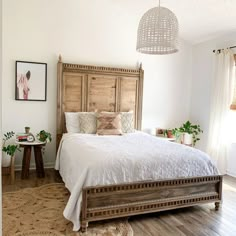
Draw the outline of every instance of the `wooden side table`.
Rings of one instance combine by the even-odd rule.
[[[43,160],[42,156],[42,152],[41,150],[44,145],[45,147],[45,143],[43,142],[35,141],[33,142],[17,142],[15,143],[20,145],[20,147],[24,148],[23,158],[22,163],[22,168],[21,179],[25,179],[29,178],[29,171],[31,156],[31,150],[33,146],[34,151],[36,167],[37,178],[44,178],[45,176]]]

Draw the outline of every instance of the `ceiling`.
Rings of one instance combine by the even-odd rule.
[[[179,21],[180,37],[190,43],[195,44],[218,37],[222,36],[229,33],[236,32],[236,0],[161,0],[161,5],[168,8],[175,13]],[[125,8],[137,15],[141,18],[142,14],[148,9],[158,5],[158,0],[118,0],[119,4],[124,4]]]

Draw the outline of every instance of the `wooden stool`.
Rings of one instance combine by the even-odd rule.
[[[41,150],[44,145],[45,147],[45,143],[36,141],[33,142],[15,142],[20,145],[20,147],[24,148],[24,151],[22,163],[22,170],[21,177],[22,179],[26,179],[29,178],[29,172],[31,156],[31,150],[33,146],[34,151],[36,167],[37,178],[44,178],[45,176],[43,160],[42,156],[42,152]]]

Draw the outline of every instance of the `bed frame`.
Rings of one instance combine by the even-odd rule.
[[[161,211],[191,206],[206,203],[215,202],[215,210],[218,210],[222,197],[222,185],[223,177],[219,175],[215,176],[206,176],[190,178],[170,179],[155,181],[136,182],[132,183],[105,186],[87,187],[83,188],[81,222],[81,229],[84,233],[88,226],[88,222],[134,215]],[[63,63],[60,55],[59,57],[57,73],[58,75],[58,82],[57,91],[58,95],[57,106],[57,148],[61,139],[63,133],[66,132],[64,112],[89,111],[93,111],[97,110],[104,111],[112,111],[116,112],[134,110],[135,128],[141,130],[142,110],[143,78],[144,73],[141,66],[139,69],[129,69],[94,66]]]

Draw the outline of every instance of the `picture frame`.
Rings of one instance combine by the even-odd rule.
[[[16,61],[15,68],[15,100],[26,101],[46,101],[47,97],[47,63],[36,62],[22,61]]]

